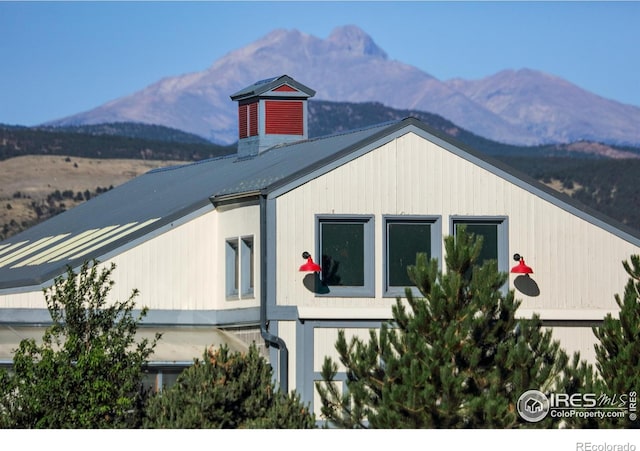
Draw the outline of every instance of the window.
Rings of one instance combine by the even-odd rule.
[[[252,236],[247,237],[227,239],[225,248],[226,270],[226,294],[228,298],[232,298],[253,297],[254,285],[254,240]]]
[[[241,270],[242,278],[242,295],[246,296],[249,295],[253,295],[254,287],[254,252],[253,237],[245,237],[241,239],[241,256],[242,272]]]
[[[385,244],[384,248],[385,254],[384,262],[385,284],[385,294],[392,296],[404,295],[405,287],[412,287],[413,283],[408,276],[407,267],[415,264],[417,253],[426,253],[429,259],[434,258],[441,259],[440,243],[441,233],[441,223],[439,218],[431,217],[399,216],[395,217],[385,217],[385,228],[384,232]]]
[[[153,391],[154,393],[161,392],[165,389],[172,387],[175,383],[179,375],[188,367],[179,364],[174,366],[160,367],[154,367],[147,368],[143,376],[142,383],[145,389]]]
[[[239,263],[240,259],[237,239],[226,240],[226,291],[227,297],[236,296],[238,295],[239,272]]]
[[[508,240],[507,222],[506,218],[453,218],[453,232],[457,235],[457,228],[461,225],[466,225],[467,232],[484,237],[483,246],[480,255],[478,264],[482,264],[488,260],[496,260],[498,264],[498,270],[505,272],[509,271]]]
[[[322,217],[318,218],[320,256],[321,254],[322,281],[329,289],[327,295],[364,296],[373,296],[374,292],[373,275],[373,217]]]

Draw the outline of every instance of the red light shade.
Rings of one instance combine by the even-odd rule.
[[[514,258],[514,260],[519,262],[518,264],[511,268],[511,273],[522,274],[531,274],[533,273],[533,269],[531,267],[527,266],[523,257],[518,254],[515,254],[513,258]]]
[[[319,272],[321,271],[321,267],[313,261],[312,257],[311,256],[308,252],[303,252],[302,257],[307,259],[307,262],[300,266],[299,271],[304,272]]]

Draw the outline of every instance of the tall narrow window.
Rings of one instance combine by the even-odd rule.
[[[254,246],[253,237],[243,237],[241,240],[241,245],[242,249],[241,253],[242,275],[242,295],[252,295],[254,290]]]
[[[240,273],[239,274],[240,266],[240,258],[237,239],[227,239],[225,248],[226,258],[226,295],[229,297],[238,296],[239,281]]]
[[[385,295],[404,295],[404,288],[414,286],[408,275],[408,266],[415,264],[417,254],[426,253],[428,259],[435,258],[440,259],[441,255],[439,241],[441,237],[441,229],[439,217],[405,217],[385,217],[385,257],[384,261],[385,285]]]
[[[368,217],[362,218],[354,217],[339,218],[319,218],[320,249],[322,272],[322,281],[329,289],[329,295],[365,296],[373,294],[373,234],[372,227],[374,218]]]
[[[243,237],[226,239],[225,259],[226,263],[226,294],[227,298],[235,299],[250,298],[254,296],[255,263],[254,246],[254,236],[245,236]]]

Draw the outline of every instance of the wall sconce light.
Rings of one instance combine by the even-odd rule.
[[[312,257],[309,253],[305,251],[302,255],[302,259],[307,259],[307,262],[301,265],[299,269],[299,271],[304,272],[319,272],[321,271],[321,267],[313,261]]]
[[[512,267],[510,272],[512,273],[521,274],[531,274],[533,273],[533,269],[525,264],[525,260],[524,259],[520,254],[516,253],[513,257],[514,260],[519,262],[518,264]]]

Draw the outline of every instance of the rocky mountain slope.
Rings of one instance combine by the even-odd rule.
[[[236,106],[228,96],[260,79],[286,74],[317,91],[315,99],[350,102],[379,102],[387,106],[400,109],[413,109],[437,114],[476,134],[499,142],[522,145],[530,145],[588,139],[610,144],[640,145],[640,108],[605,99],[578,87],[563,79],[534,70],[505,71],[481,80],[457,80],[442,81],[419,69],[392,59],[369,36],[356,26],[344,26],[336,29],[324,40],[296,30],[276,30],[247,46],[230,52],[204,71],[165,78],[134,94],[111,101],[92,110],[55,121],[49,125],[72,125],[114,122],[138,122],[162,125],[190,132],[222,144],[232,143],[237,139]]]

